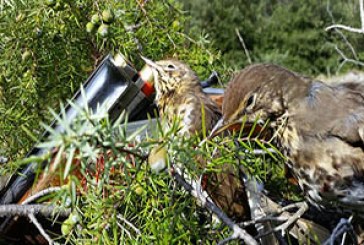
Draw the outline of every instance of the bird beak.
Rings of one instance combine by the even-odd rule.
[[[147,65],[151,67],[151,68],[160,69],[160,66],[159,66],[153,61],[141,55],[141,57]]]
[[[266,125],[264,121],[265,120],[259,119],[254,122],[251,122],[245,117],[229,122],[225,122],[223,117],[216,124],[208,137],[208,139],[210,139],[222,133],[227,130],[231,131],[235,131],[238,132],[242,130],[247,129],[251,130],[253,128],[257,128],[258,130],[262,130],[264,129]],[[251,126],[254,125],[253,127]]]
[[[163,73],[163,69],[157,64],[153,61],[141,55],[141,57],[149,68],[151,69],[153,76],[153,82],[157,89],[158,83],[158,73],[164,74]]]
[[[242,125],[245,122],[242,120],[238,120],[231,122],[228,123],[224,122],[224,118],[221,118],[216,124],[212,130],[209,136],[207,137],[210,139],[214,137],[227,130],[228,129],[239,129]]]

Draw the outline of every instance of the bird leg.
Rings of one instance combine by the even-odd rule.
[[[271,230],[265,233],[258,236],[258,238],[266,236],[272,233],[275,233],[281,231],[283,236],[284,234],[288,228],[295,224],[295,223],[308,209],[308,204],[305,202],[299,202],[301,203],[296,203],[288,205],[287,206],[282,208],[279,213],[282,213],[289,210],[293,208],[298,208],[297,212],[295,213],[287,219],[287,221]]]
[[[299,203],[294,203],[282,208],[282,212],[285,211],[287,211],[293,208],[299,208],[297,212],[290,217],[286,222],[274,228],[274,231],[282,231],[282,236],[286,230],[287,229],[299,219],[308,209],[308,204],[305,202],[301,202]]]
[[[340,239],[342,236],[342,240],[341,244],[345,244],[344,243],[346,239],[346,234],[349,234],[352,240],[353,244],[358,244],[357,238],[354,232],[354,229],[351,223],[352,217],[351,217],[348,219],[342,218],[334,229],[331,235],[323,244],[326,245],[334,245],[336,240]]]

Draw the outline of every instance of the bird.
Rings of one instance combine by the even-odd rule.
[[[156,62],[143,58],[147,64],[153,69],[154,77],[154,84],[156,92],[156,102],[160,116],[167,118],[167,123],[170,127],[175,121],[175,117],[179,117],[180,127],[178,134],[188,137],[201,134],[202,129],[211,130],[221,117],[221,112],[216,104],[203,90],[198,77],[194,71],[184,62],[174,59],[161,60]],[[202,187],[208,194],[217,206],[223,210],[229,217],[237,221],[241,221],[250,219],[250,212],[243,180],[232,164],[224,164],[221,171],[204,174],[202,178]],[[206,167],[206,161],[200,157],[195,161],[202,167]],[[152,149],[151,153],[156,152],[158,155],[162,151],[160,147],[156,150]],[[154,164],[160,168],[161,158]],[[149,158],[155,159],[154,156]]]
[[[307,200],[312,204],[320,209],[341,208],[360,215],[364,214],[364,84],[357,82],[352,82],[333,84],[327,84],[296,73],[278,65],[270,64],[255,64],[246,67],[239,72],[230,80],[225,91],[222,112],[221,127],[216,131],[221,131],[233,124],[241,122],[258,122],[263,124],[269,121],[279,147],[287,158],[287,166],[295,177]]]
[[[184,135],[191,135],[200,133],[203,128],[209,129],[221,118],[221,113],[215,102],[205,93],[204,93],[198,77],[194,71],[186,64],[178,60],[170,59],[154,62],[148,59],[144,58],[145,62],[154,70],[154,84],[156,92],[156,96],[155,100],[161,117],[167,119],[167,123],[170,127],[176,118],[180,119],[180,129],[179,134]],[[205,118],[202,118],[202,110],[204,110]]]

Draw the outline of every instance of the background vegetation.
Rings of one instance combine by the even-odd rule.
[[[352,58],[351,53],[340,34],[334,31],[325,32],[325,28],[334,22],[360,28],[359,5],[357,0],[340,1],[320,0],[294,0],[290,1],[284,0],[261,0],[257,1],[235,0],[226,0],[222,1],[216,0],[181,0],[184,4],[185,8],[191,16],[187,25],[189,30],[195,33],[204,32],[213,41],[215,45],[222,53],[222,60],[230,67],[240,69],[249,63],[247,57],[235,31],[237,27],[245,43],[251,57],[252,62],[270,62],[282,65],[299,72],[310,75],[327,74],[335,74],[342,59],[335,50],[336,45]],[[344,32],[358,54],[359,59],[364,57],[363,42],[363,36]],[[356,66],[345,66],[346,70]]]

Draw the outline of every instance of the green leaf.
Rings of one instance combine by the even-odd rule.
[[[266,153],[276,161],[278,161],[278,160],[274,154],[266,148],[264,144],[258,139],[255,140],[255,141]]]
[[[75,147],[71,147],[69,150],[68,158],[66,163],[64,172],[63,179],[66,179],[69,174],[72,164],[74,156],[76,149]]]
[[[139,136],[145,129],[146,131],[146,129],[148,125],[145,125],[141,127],[134,131],[132,134],[127,137],[127,141],[131,141],[135,139],[135,137]]]
[[[54,169],[58,169],[57,168],[61,160],[62,156],[63,152],[64,154],[65,146],[63,145],[62,144],[58,150],[57,154],[54,160]]]

